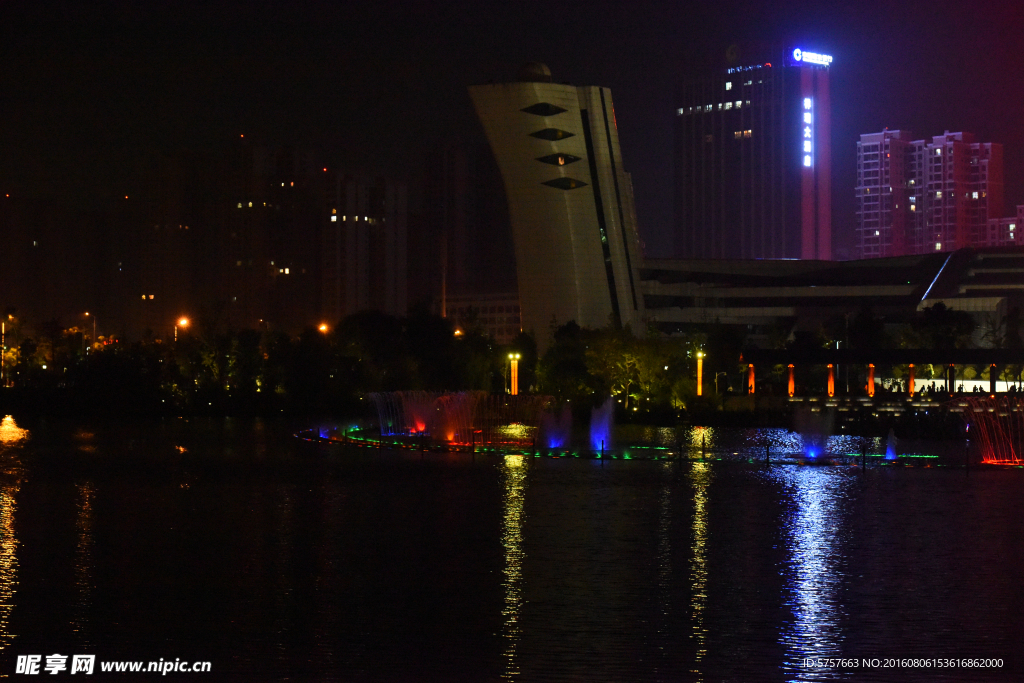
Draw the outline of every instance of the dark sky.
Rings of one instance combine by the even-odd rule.
[[[521,63],[536,60],[548,63],[556,80],[612,88],[626,168],[633,174],[641,229],[650,255],[662,255],[670,248],[673,96],[676,79],[695,59],[723,54],[729,44],[780,42],[832,54],[834,229],[838,247],[852,245],[854,153],[858,133],[909,127],[919,138],[964,129],[1005,146],[1008,211],[1024,200],[1024,10],[1019,2],[857,2],[838,9],[833,2],[421,2],[251,2],[169,3],[146,0],[135,3],[0,3],[0,191],[20,196],[48,196],[101,203],[138,190],[159,156],[184,148],[216,148],[243,133],[255,139],[320,147],[343,166],[413,175],[422,165],[422,154],[439,141],[481,137],[466,91],[467,84],[512,78]]]

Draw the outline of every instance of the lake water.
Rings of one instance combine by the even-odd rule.
[[[290,436],[303,425],[236,420],[168,420],[115,426],[6,419],[0,429],[0,673],[15,678],[17,655],[90,654],[103,661],[210,661],[211,673],[169,674],[170,678],[207,680],[470,681],[920,681],[1021,680],[1024,625],[1024,470],[935,467],[765,465],[734,448],[774,436],[720,431],[711,457],[741,454],[724,460],[620,460],[428,453],[309,444]],[[892,660],[1003,660],[1000,668],[881,668]],[[808,658],[854,659],[859,666],[807,667]]]

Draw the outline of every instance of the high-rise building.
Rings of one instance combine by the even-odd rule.
[[[911,140],[912,135],[906,131],[887,131],[862,135],[857,145],[857,254],[859,258],[897,256],[1002,244],[999,230],[993,226],[1003,215],[1003,155],[1000,143],[975,143],[972,133],[945,133],[930,139]]]
[[[831,259],[831,176],[829,70],[833,57],[796,48],[770,54],[761,61],[690,74],[683,83],[678,98],[675,129],[675,176],[676,252],[686,258],[782,258]]]
[[[511,221],[523,330],[535,332],[539,347],[546,346],[550,325],[575,321],[582,326],[632,325],[633,330],[642,330],[645,316],[638,272],[640,257],[630,177],[623,169],[610,90],[598,86],[582,87],[553,83],[547,66],[535,63],[525,66],[516,82],[471,86],[469,91],[502,175]]]
[[[322,312],[325,319],[333,323],[357,311],[374,310],[403,317],[407,312],[407,190],[405,184],[382,179],[369,180],[346,176],[338,176],[335,194],[323,232],[321,246]]]

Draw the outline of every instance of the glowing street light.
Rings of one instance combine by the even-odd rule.
[[[518,364],[520,357],[520,353],[510,353],[509,356],[511,366],[510,391],[510,395],[518,395]]]
[[[698,351],[696,355],[697,355],[697,396],[702,396],[702,371],[703,359],[704,355],[703,352]]]
[[[318,328],[318,330],[322,333],[326,334],[328,332],[329,328],[327,324],[325,323],[321,323]]]
[[[84,315],[86,317],[91,317],[92,321],[93,333],[91,343],[94,344],[96,343],[96,317],[93,313],[92,316],[89,312],[85,312]]]
[[[174,333],[174,337],[175,343],[177,342],[178,332],[179,327],[183,329],[188,327],[190,323],[189,319],[186,317],[181,317],[176,323]]]

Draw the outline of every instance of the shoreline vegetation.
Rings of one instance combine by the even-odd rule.
[[[509,353],[518,353],[519,392],[551,396],[556,406],[570,406],[576,424],[589,422],[591,410],[612,396],[616,422],[664,426],[688,424],[737,427],[794,427],[794,414],[800,410],[835,411],[835,424],[851,433],[878,434],[894,428],[906,435],[956,436],[964,421],[945,407],[952,402],[943,394],[910,399],[879,384],[874,399],[864,400],[865,387],[827,399],[825,368],[811,370],[797,393],[804,401],[789,401],[782,365],[758,373],[757,395],[746,395],[746,368],[738,362],[747,340],[741,330],[711,323],[671,337],[653,333],[640,338],[627,329],[584,330],[572,322],[550,330],[551,342],[542,356],[532,335],[521,333],[510,344],[500,345],[470,324],[456,334],[450,321],[419,309],[403,319],[376,312],[355,313],[329,329],[308,329],[296,337],[273,331],[214,331],[200,322],[173,341],[155,339],[152,335],[131,343],[99,338],[94,342],[81,330],[48,323],[37,336],[8,334],[4,366],[6,386],[0,388],[0,412],[25,416],[98,417],[194,416],[355,418],[373,422],[377,417],[365,397],[371,392],[404,390],[509,392]],[[784,348],[824,348],[830,338],[824,332],[819,340],[801,336]],[[697,396],[697,351],[703,352],[703,391]],[[877,376],[898,375],[900,369],[879,367]],[[921,367],[917,378],[939,377]]]

